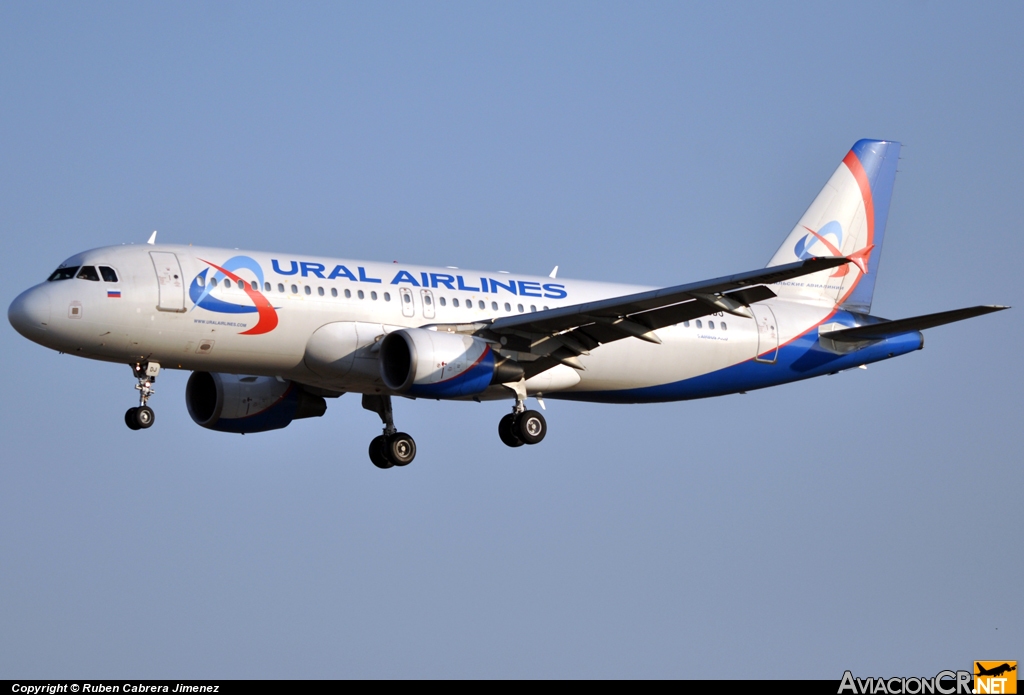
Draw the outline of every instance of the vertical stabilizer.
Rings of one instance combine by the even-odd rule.
[[[899,156],[900,142],[863,139],[855,144],[769,263],[769,267],[817,256],[846,256],[853,262],[839,268],[800,278],[775,289],[780,296],[808,301],[837,304],[848,310],[869,313]]]

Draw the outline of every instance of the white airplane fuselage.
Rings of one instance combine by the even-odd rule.
[[[270,376],[340,392],[388,393],[370,347],[389,331],[438,324],[466,324],[646,291],[649,287],[476,271],[186,246],[123,245],[99,248],[67,258],[62,267],[110,267],[116,272],[117,282],[72,279],[45,282],[29,290],[21,302],[36,314],[23,333],[34,341],[64,353],[119,363],[156,361],[164,368]],[[528,391],[556,398],[620,402],[665,401],[742,391],[833,371],[888,357],[876,350],[858,357],[852,365],[829,352],[830,365],[807,371],[792,371],[784,356],[788,345],[825,320],[855,326],[855,317],[828,304],[812,304],[775,298],[753,305],[754,318],[718,313],[655,331],[661,345],[637,339],[617,340],[578,358],[585,370],[560,365],[528,381]],[[262,279],[246,267],[233,274],[265,297],[277,316],[277,325],[265,333],[249,334],[262,321],[256,311],[232,314],[195,304],[196,278],[237,257],[252,259],[263,271]],[[339,351],[352,348],[357,352],[348,371],[309,359],[312,339],[322,328],[343,323],[341,339],[329,335],[327,342],[357,341],[339,346]],[[249,294],[234,280],[222,281],[207,294],[211,306],[254,308]],[[749,382],[731,379],[687,388],[686,381],[748,362],[758,371]],[[168,258],[171,253],[181,269],[159,278],[154,256]],[[496,384],[479,398],[512,398],[514,393]],[[912,339],[900,352],[919,347]]]

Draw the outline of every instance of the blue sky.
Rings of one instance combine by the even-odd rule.
[[[665,405],[619,406],[548,402],[549,437],[539,446],[509,451],[496,437],[505,404],[395,403],[398,422],[420,444],[416,463],[402,471],[377,471],[365,455],[379,422],[350,395],[333,402],[324,418],[245,438],[194,426],[182,402],[187,374],[162,374],[154,401],[159,422],[145,434],[127,431],[121,414],[136,398],[129,369],[50,353],[2,325],[0,508],[0,675],[7,677],[718,677],[723,663],[744,678],[927,675],[982,659],[1024,658],[1021,600],[1021,324],[1017,310],[928,331],[925,351],[852,372],[740,396]],[[168,242],[518,271],[660,286],[762,267],[853,143],[864,136],[904,142],[873,309],[889,319],[978,304],[1020,304],[1023,71],[1020,4],[889,3],[730,5],[572,3],[568,4],[0,3],[0,223],[7,259],[0,295],[8,303],[77,250],[144,240],[154,228]]]

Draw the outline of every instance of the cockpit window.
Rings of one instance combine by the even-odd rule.
[[[94,266],[83,266],[77,276],[78,279],[83,279],[98,282],[100,278]]]
[[[78,266],[73,267],[59,268],[51,274],[51,275],[48,279],[49,282],[74,278],[78,270]]]
[[[118,282],[118,278],[116,272],[112,268],[105,266],[100,266],[99,269],[101,275],[104,281],[109,282]]]

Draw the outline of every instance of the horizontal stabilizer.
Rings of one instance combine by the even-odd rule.
[[[837,342],[851,342],[881,340],[891,336],[912,331],[918,331],[1010,308],[1006,306],[987,305],[967,308],[890,321],[884,321],[874,324],[825,332],[819,336]]]

